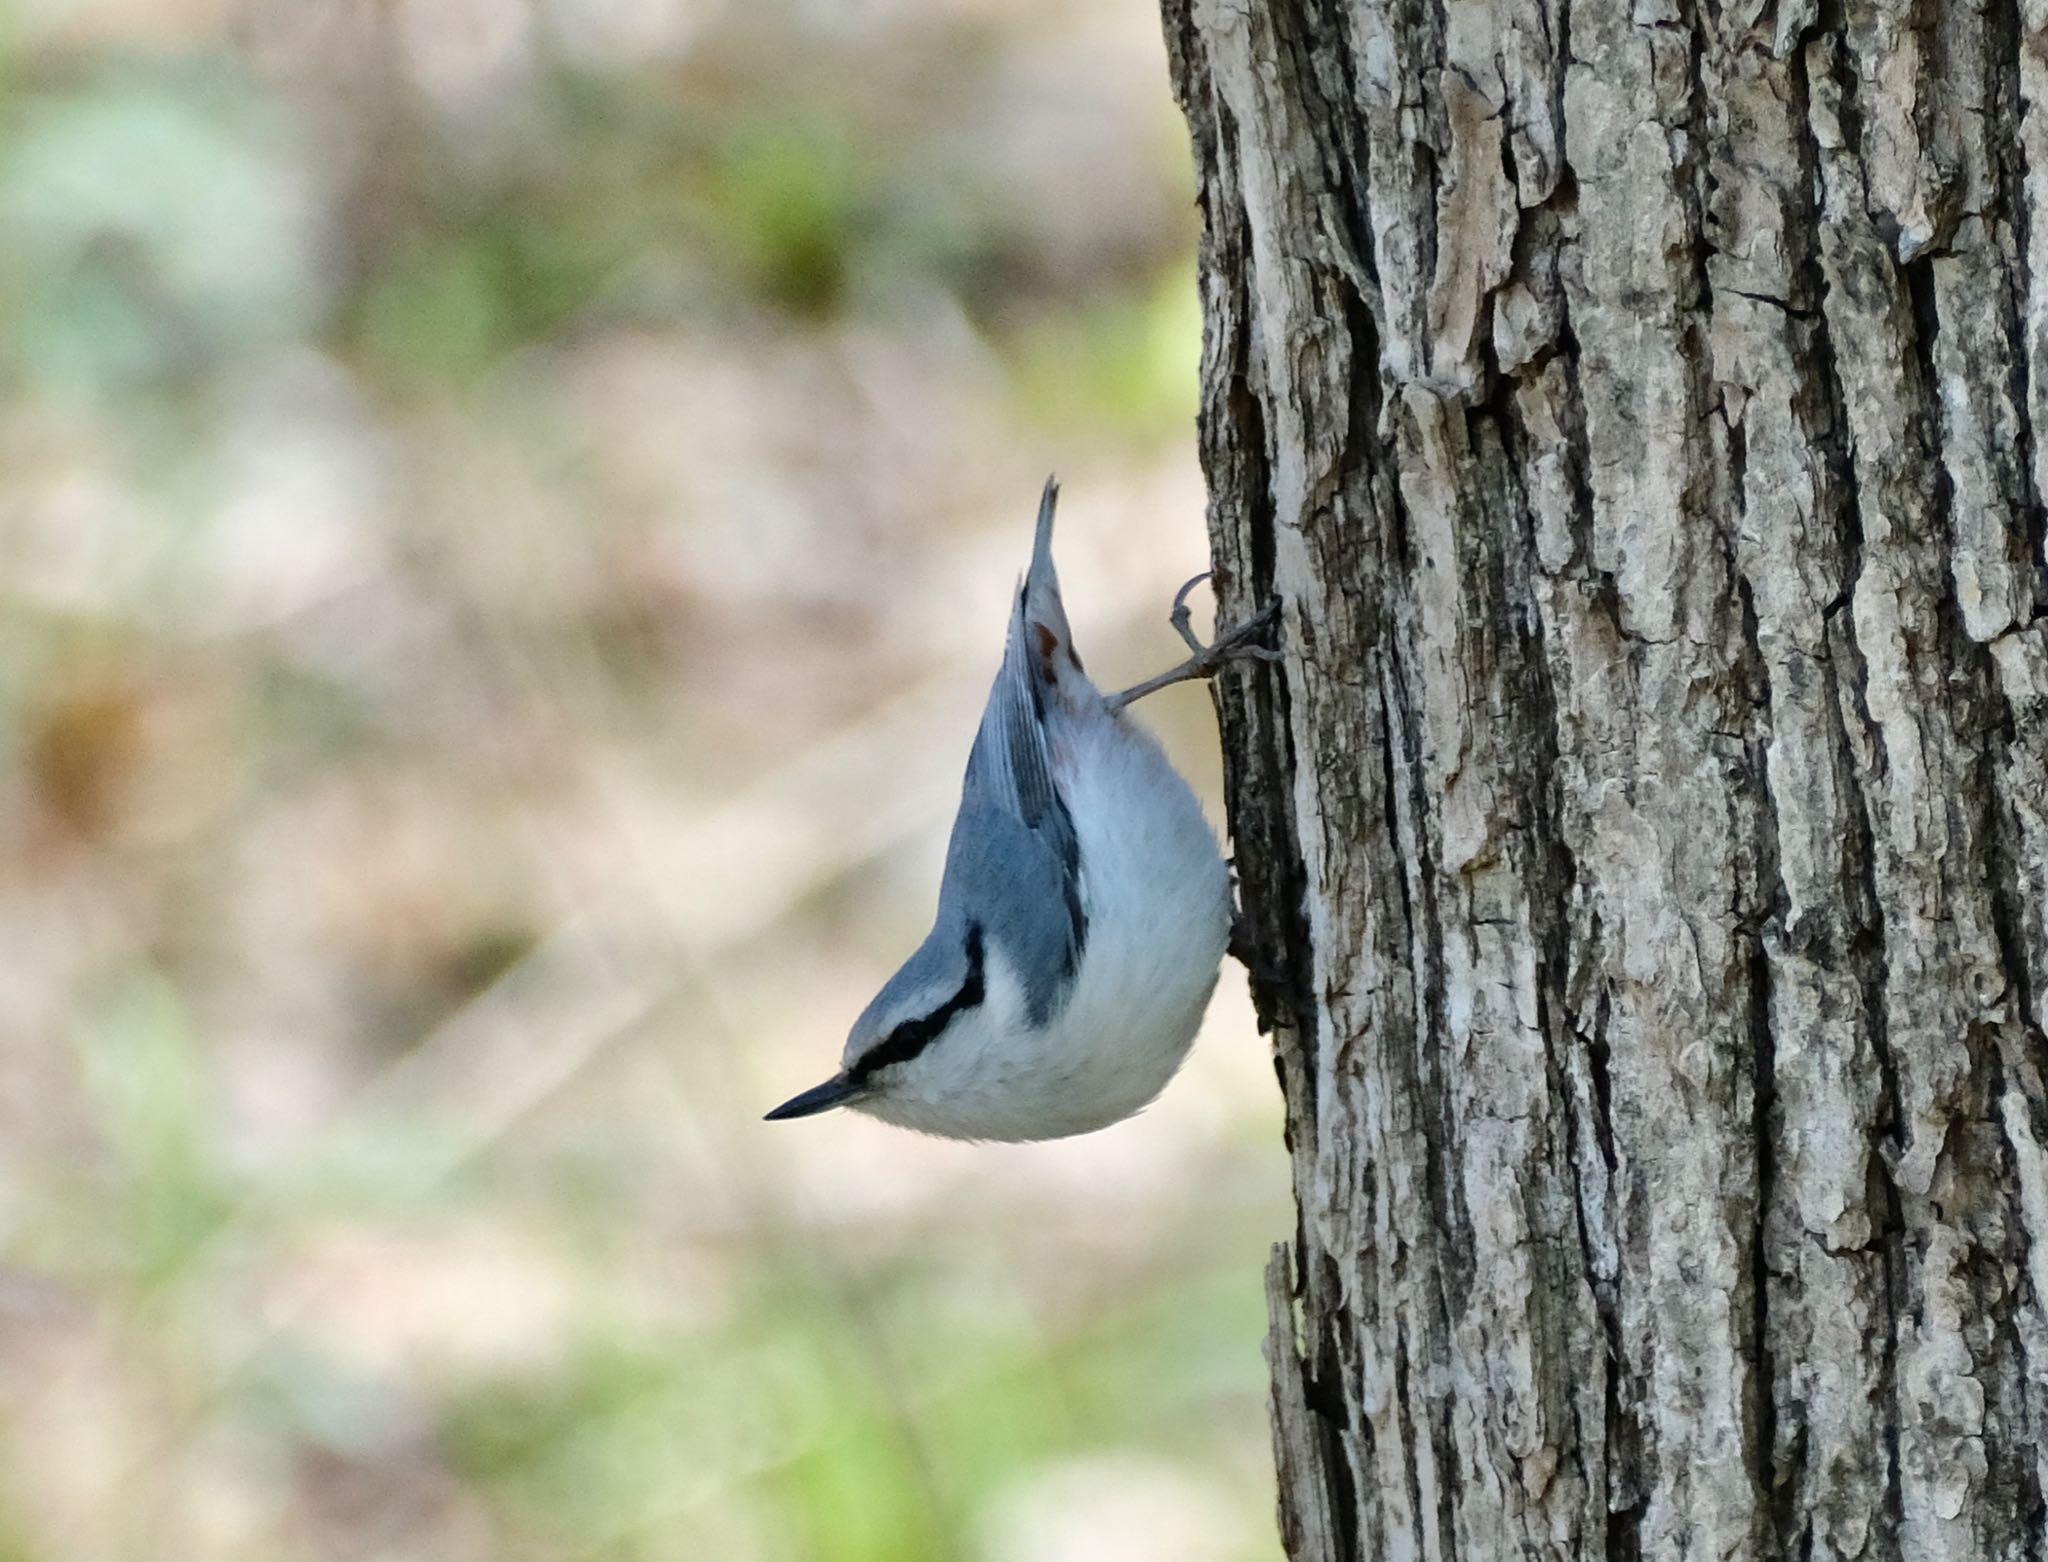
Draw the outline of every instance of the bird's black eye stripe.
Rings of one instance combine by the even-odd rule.
[[[879,1069],[913,1059],[943,1031],[955,1015],[980,1004],[985,996],[983,934],[979,923],[969,923],[965,941],[967,972],[957,993],[930,1014],[899,1023],[882,1042],[859,1059],[849,1071],[849,1082],[864,1083]]]

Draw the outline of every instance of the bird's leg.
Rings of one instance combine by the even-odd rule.
[[[1280,603],[1274,602],[1250,620],[1204,644],[1192,631],[1186,598],[1195,586],[1209,578],[1206,572],[1187,581],[1176,594],[1170,622],[1194,654],[1187,661],[1155,677],[1105,698],[1112,713],[1158,690],[1183,681],[1209,678],[1230,662],[1241,660],[1281,661],[1281,652],[1259,642],[1278,621]]]

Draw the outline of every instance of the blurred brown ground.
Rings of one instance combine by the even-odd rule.
[[[1271,1557],[1258,1272],[1290,1217],[1270,1071],[1233,966],[1188,1072],[1138,1121],[1059,1146],[964,1148],[845,1117],[764,1127],[759,1111],[829,1069],[850,1018],[924,930],[951,804],[1045,471],[1063,473],[1061,563],[1078,636],[1104,683],[1136,681],[1176,656],[1164,608],[1206,554],[1190,428],[1198,341],[1185,154],[1150,5],[958,0],[18,0],[0,37],[0,1298],[0,1559],[645,1558],[1248,1562]],[[1213,800],[1216,739],[1203,692],[1174,690],[1144,711]]]

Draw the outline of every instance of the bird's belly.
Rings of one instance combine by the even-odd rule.
[[[1212,994],[1229,937],[1231,900],[1228,870],[1198,801],[1150,736],[1122,721],[1106,724],[1063,781],[1080,848],[1087,937],[1073,992],[1046,1032],[1031,1076],[1041,1099],[1034,1109],[1049,1137],[1089,1131],[1130,1116],[1155,1098],[1184,1061]]]

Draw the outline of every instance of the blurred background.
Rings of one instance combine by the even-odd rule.
[[[770,1127],[759,1112],[831,1070],[850,1019],[928,927],[946,825],[1046,470],[1063,474],[1061,568],[1090,670],[1115,687],[1176,661],[1168,599],[1207,558],[1191,429],[1199,335],[1187,153],[1149,0],[10,0],[0,11],[0,1560],[344,1558],[1273,1562],[1259,1272],[1291,1218],[1272,1076],[1233,964],[1188,1072],[1139,1120],[1056,1146],[963,1148],[842,1115]],[[1182,688],[1143,707],[1220,816],[1207,694]]]

